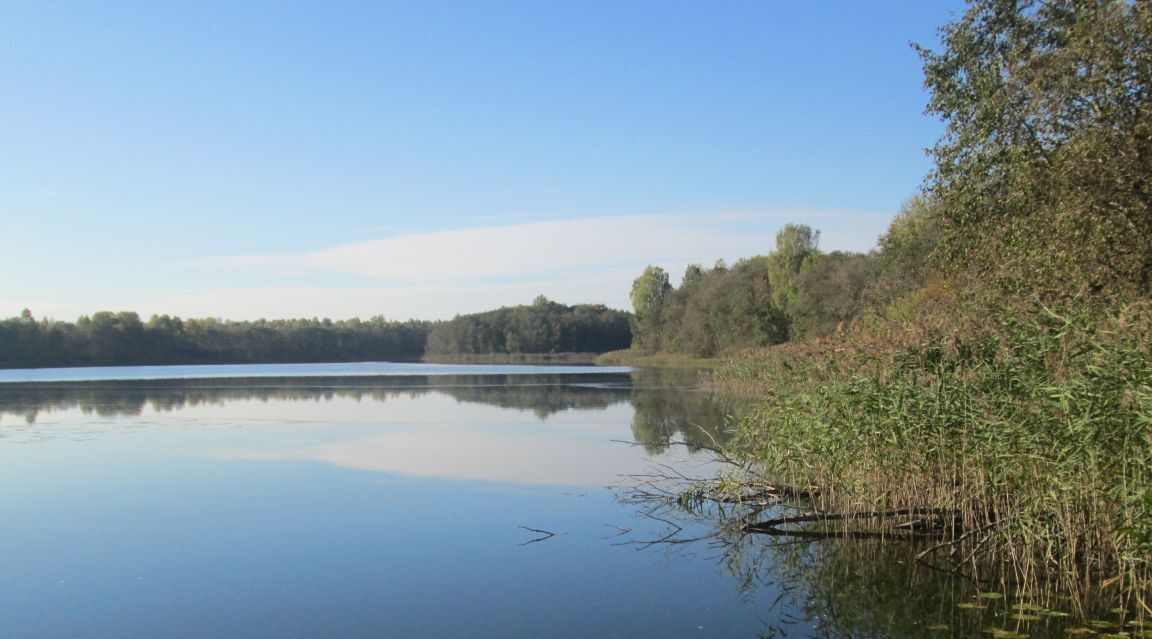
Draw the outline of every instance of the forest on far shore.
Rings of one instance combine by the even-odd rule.
[[[214,318],[188,319],[155,314],[145,322],[134,312],[100,312],[69,322],[35,318],[29,309],[17,317],[0,321],[0,368],[29,368],[128,365],[276,363],[375,361],[420,361],[428,351],[439,355],[583,353],[598,353],[630,346],[629,313],[597,305],[563,305],[539,296],[533,304],[462,316],[443,322],[412,320],[401,322],[377,316],[367,320],[294,319],[283,320],[231,321]]]

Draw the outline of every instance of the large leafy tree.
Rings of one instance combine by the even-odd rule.
[[[634,311],[632,322],[633,346],[639,351],[654,351],[661,349],[661,324],[663,323],[664,305],[672,291],[669,274],[662,268],[649,265],[633,283],[630,296]]]
[[[931,99],[928,110],[941,116],[948,129],[933,151],[937,165],[928,185],[944,226],[944,247],[951,265],[973,268],[980,277],[1007,285],[1013,290],[1060,296],[1101,293],[1116,296],[1146,295],[1152,283],[1152,3],[1144,0],[973,0],[963,17],[941,29],[943,51],[921,50]]]
[[[794,312],[799,293],[798,279],[805,261],[818,254],[819,237],[820,233],[807,225],[787,224],[776,234],[776,250],[768,256],[768,267],[774,305],[791,317]]]

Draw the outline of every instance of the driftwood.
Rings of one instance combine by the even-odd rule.
[[[941,518],[950,516],[955,517],[960,513],[951,509],[929,508],[907,508],[882,511],[857,511],[842,513],[814,513],[799,515],[785,516],[757,522],[751,522],[744,524],[743,529],[748,532],[774,534],[791,534],[799,531],[789,530],[782,530],[778,527],[790,524],[884,518],[891,517],[904,517],[908,516]],[[905,528],[904,532],[911,532],[915,531]]]

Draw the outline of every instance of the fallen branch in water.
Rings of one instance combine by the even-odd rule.
[[[625,545],[636,546],[643,549],[653,546],[664,545],[671,546],[691,544],[711,538],[711,535],[691,537],[681,537],[680,535],[685,529],[669,519],[660,516],[652,512],[640,513],[644,517],[661,522],[669,528],[669,532],[661,538],[645,540],[630,540],[618,543],[613,545]]]
[[[960,513],[953,509],[929,508],[906,508],[883,511],[860,511],[844,513],[814,513],[802,515],[786,516],[758,522],[752,522],[744,524],[743,529],[748,532],[767,533],[780,533],[779,526],[796,523],[821,522],[908,516],[931,516],[935,517],[956,516]]]
[[[541,535],[541,536],[520,544],[520,546],[524,546],[546,540],[559,534],[550,531],[522,526],[516,526],[519,528]]]
[[[918,539],[922,538],[922,534],[915,531],[903,530],[875,531],[814,530],[796,529],[768,528],[764,529],[745,529],[746,533],[776,537],[787,537],[802,540],[819,540],[842,539],[859,540],[892,539],[910,540],[914,538]]]
[[[624,475],[634,483],[626,489],[627,501],[640,502],[655,499],[677,503],[682,506],[710,502],[721,504],[768,505],[786,506],[785,500],[808,500],[820,494],[815,488],[794,486],[747,478],[735,481],[721,478],[708,479],[689,476],[666,464],[656,464],[652,473]]]
[[[928,555],[933,553],[938,550],[950,547],[954,548],[972,536],[991,529],[997,526],[1000,522],[994,522],[966,532],[954,538],[933,546],[918,553],[915,557],[915,561],[921,561]]]

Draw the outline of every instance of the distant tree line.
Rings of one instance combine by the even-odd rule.
[[[730,267],[720,260],[710,270],[693,263],[686,268],[678,288],[671,285],[669,274],[661,267],[649,266],[633,283],[631,298],[633,305],[633,349],[644,353],[663,352],[706,357],[750,347],[768,346],[793,339],[825,336],[836,332],[870,306],[894,301],[923,286],[930,275],[929,263],[938,232],[925,199],[919,197],[907,203],[880,241],[879,248],[869,253],[823,252],[818,248],[819,232],[805,225],[788,224],[777,233],[775,250],[765,255],[742,259]]]
[[[626,348],[631,344],[629,313],[595,305],[566,306],[541,297],[533,304],[462,316],[446,322],[391,321],[379,316],[366,320],[295,319],[286,320],[230,321],[213,318],[189,319],[160,315],[143,322],[136,312],[101,312],[80,318],[74,323],[34,318],[30,311],[0,322],[0,368],[24,368],[111,365],[334,362],[357,361],[418,361],[426,355],[597,352]]]
[[[538,295],[533,304],[502,308],[487,312],[457,316],[450,321],[438,323],[431,328],[427,341],[427,354],[434,355],[507,353],[598,353],[630,347],[632,337],[629,321],[630,314],[601,305],[565,305]]]
[[[0,321],[0,368],[105,365],[248,363],[393,360],[415,360],[421,358],[430,323],[417,321],[399,322],[376,317],[367,321],[315,319],[232,321],[213,319],[182,319],[165,315],[153,316],[145,323],[135,312],[103,312],[81,317],[74,323],[35,319],[28,310],[19,317]]]

